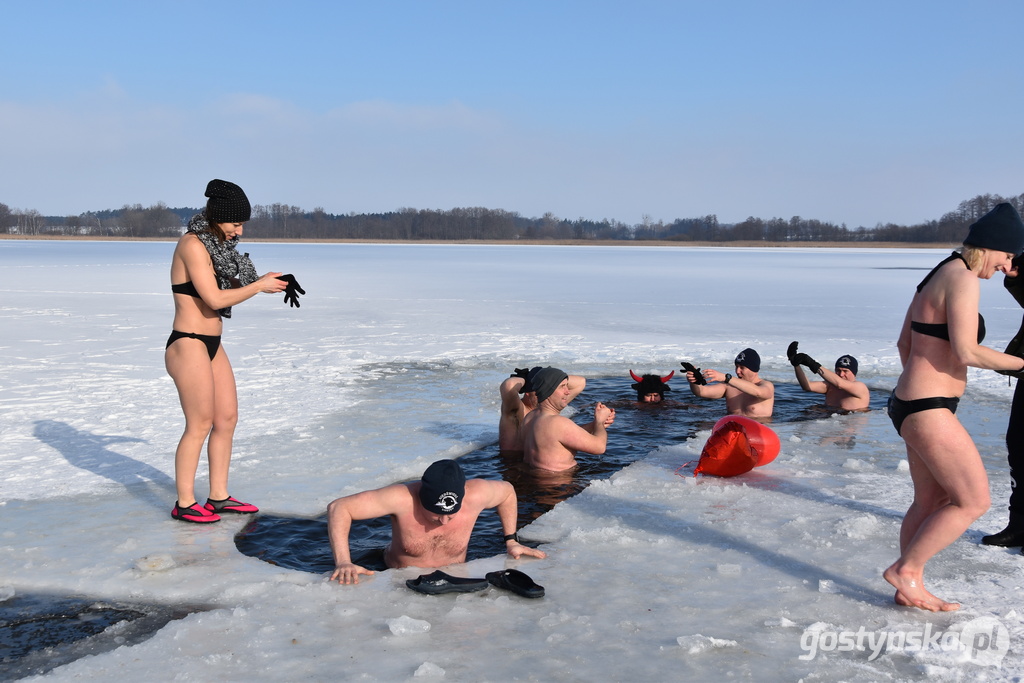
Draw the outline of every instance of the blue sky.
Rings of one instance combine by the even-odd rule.
[[[855,226],[932,220],[979,193],[1024,193],[1023,3],[1015,0],[968,2],[712,2],[557,2],[276,2],[0,1],[5,30],[0,45],[0,203],[58,216],[137,203],[201,206],[206,181],[216,176],[240,183],[254,204],[281,203],[338,213],[483,206],[537,216],[620,220],[629,224],[715,214],[724,222],[796,215]]]

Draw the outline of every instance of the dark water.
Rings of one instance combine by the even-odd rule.
[[[598,456],[582,453],[577,455],[578,467],[563,473],[540,472],[520,464],[519,456],[501,453],[496,443],[458,458],[468,478],[503,479],[512,483],[518,496],[520,528],[553,508],[558,503],[582,491],[593,480],[606,479],[625,466],[640,459],[658,447],[685,441],[701,430],[709,430],[725,413],[725,400],[701,400],[691,394],[685,382],[677,382],[662,404],[639,404],[627,378],[589,378],[585,391],[571,404],[579,410],[573,420],[582,425],[592,421],[594,404],[599,400],[616,409],[616,421],[608,431],[608,446],[605,454]],[[318,574],[333,571],[334,563],[328,539],[326,514],[313,518],[258,514],[234,539],[241,553],[284,567]],[[380,572],[386,569],[377,551],[390,541],[390,519],[384,517],[353,523],[349,540],[354,563]],[[829,414],[821,408],[822,395],[803,392],[797,384],[777,384],[773,423],[827,418]],[[466,556],[469,560],[505,554],[500,521],[495,510],[486,510],[478,517]],[[872,391],[872,409],[884,408],[884,392]],[[533,545],[524,537],[524,544]]]
[[[86,654],[95,654],[142,641],[172,620],[181,618],[204,607],[150,605],[68,596],[20,594],[0,602],[0,680],[11,680],[44,673],[58,666],[75,660]]]

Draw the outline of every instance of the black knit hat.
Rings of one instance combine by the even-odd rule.
[[[538,371],[534,376],[532,380],[532,385],[535,392],[538,403],[542,402],[552,395],[562,381],[568,378],[568,374],[559,369],[549,366]]]
[[[1009,253],[1016,255],[1024,252],[1024,223],[1016,209],[1010,203],[1000,203],[970,226],[969,233],[962,243],[967,245]]]
[[[207,220],[211,223],[243,223],[249,221],[251,217],[251,208],[249,200],[242,189],[237,185],[228,181],[215,179],[208,183],[205,194],[208,199],[206,210]]]
[[[738,354],[734,362],[735,366],[743,366],[755,373],[760,371],[761,361],[759,354],[753,348],[746,348]]]
[[[427,468],[422,476],[419,497],[421,504],[429,511],[435,514],[449,515],[458,512],[461,507],[465,491],[466,477],[460,465],[454,460],[447,459],[434,462]]]
[[[849,369],[856,376],[858,373],[858,362],[856,358],[851,355],[847,354],[837,358],[835,365],[836,372],[843,368]]]

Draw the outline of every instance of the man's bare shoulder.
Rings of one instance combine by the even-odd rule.
[[[467,479],[465,483],[466,489],[468,491],[475,489],[482,489],[491,487],[503,483],[503,480],[494,480],[478,478],[474,478],[470,479]]]
[[[522,423],[524,428],[528,427],[534,429],[543,427],[546,428],[553,423],[565,418],[559,414],[555,414],[541,409],[536,409],[528,413],[524,418]]]
[[[583,429],[569,418],[560,414],[545,414],[538,417],[536,421],[534,422],[536,429],[549,431],[560,432],[567,430]]]
[[[466,480],[466,496],[467,500],[478,497],[489,497],[494,493],[501,490],[510,485],[503,480],[473,479]]]
[[[392,515],[399,516],[405,515],[412,511],[413,496],[410,488],[413,484],[393,484],[381,488],[364,491],[342,497],[332,502],[329,507],[333,514],[338,513],[360,520]]]
[[[400,483],[388,485],[380,488],[364,492],[364,494],[375,499],[380,503],[385,503],[390,507],[394,507],[396,512],[403,510],[413,501],[413,490],[419,486],[418,482]]]

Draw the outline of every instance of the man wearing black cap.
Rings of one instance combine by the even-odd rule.
[[[797,352],[798,342],[793,341],[786,352],[794,369],[795,375],[802,389],[808,392],[825,394],[825,408],[847,412],[864,411],[869,410],[870,393],[866,384],[857,380],[858,362],[856,358],[848,354],[842,356],[836,360],[834,372],[830,371],[805,353]],[[802,365],[807,366],[812,372],[821,376],[824,381],[810,381],[802,369]]]
[[[751,347],[740,352],[735,359],[735,376],[712,369],[704,370],[700,378],[692,371],[688,370],[686,375],[691,391],[695,396],[715,399],[725,397],[728,414],[757,418],[770,418],[773,412],[774,398],[774,384],[758,377],[761,361],[758,353]],[[707,384],[708,380],[716,384]]]
[[[595,405],[593,422],[581,427],[561,413],[568,405],[572,398],[568,375],[564,371],[549,366],[538,371],[532,381],[538,404],[537,409],[529,413],[523,421],[522,432],[525,463],[540,470],[563,471],[576,466],[575,454],[579,451],[599,455],[605,452],[607,445],[607,435],[606,428],[614,422],[615,410],[599,402]]]
[[[503,452],[523,452],[523,447],[521,429],[523,420],[529,412],[535,409],[537,405],[536,395],[531,380],[542,368],[537,366],[528,370],[516,368],[514,373],[500,385],[501,409],[499,421],[499,449]],[[570,401],[580,394],[586,386],[586,379],[580,376],[569,375]]]
[[[352,562],[348,540],[352,521],[391,516],[392,539],[384,553],[385,563],[392,568],[411,566],[433,568],[465,562],[470,536],[479,514],[486,509],[496,508],[503,529],[508,554],[515,559],[525,555],[544,559],[545,552],[519,544],[517,535],[517,498],[512,485],[504,481],[467,479],[456,460],[440,460],[427,467],[420,481],[404,484],[397,484],[336,499],[328,507],[328,530],[336,567],[330,578],[342,584],[358,583],[358,575],[375,573]]]

